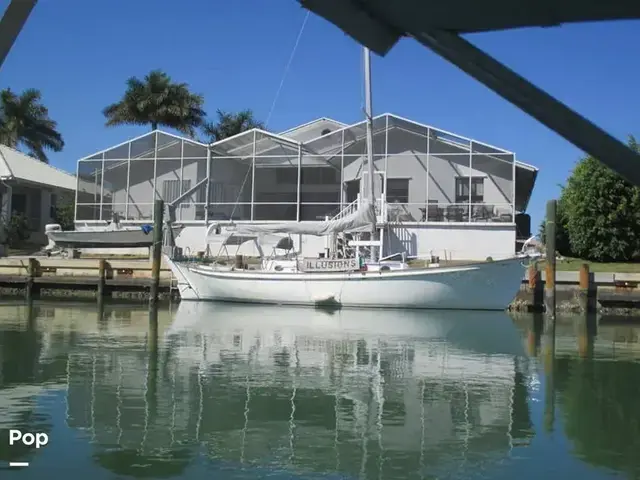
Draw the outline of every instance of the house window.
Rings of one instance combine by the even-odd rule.
[[[177,199],[183,194],[187,192],[191,187],[191,180],[190,179],[186,180],[164,180],[162,184],[162,197],[165,202],[168,203],[174,202]]]
[[[50,195],[50,205],[49,218],[53,220],[54,219],[56,218],[56,210],[58,201],[57,199],[57,195],[52,193]]]
[[[387,203],[400,203],[405,204],[409,203],[409,179],[399,179],[387,179],[386,193],[386,197]]]
[[[298,177],[298,168],[290,168],[285,167],[281,168],[276,168],[276,183],[282,185],[282,184],[289,185],[297,185]]]
[[[340,183],[340,175],[339,171],[331,167],[303,167],[301,173],[301,185],[335,185]]]
[[[12,207],[12,215],[15,213],[19,215],[27,215],[27,199],[26,194],[20,193],[12,193],[12,199],[11,203]]]
[[[469,200],[473,203],[483,203],[484,199],[484,177],[457,177],[455,180],[455,190],[456,192],[455,203],[469,203]],[[469,199],[469,189],[471,183],[471,199]]]

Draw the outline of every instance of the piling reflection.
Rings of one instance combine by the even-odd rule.
[[[637,406],[640,390],[638,380],[640,376],[640,327],[629,325],[627,319],[627,325],[599,325],[597,337],[593,328],[584,327],[584,335],[578,341],[587,345],[581,349],[580,359],[564,355],[557,361],[558,391],[558,401],[563,411],[566,436],[572,440],[577,455],[592,464],[618,470],[633,478],[640,476],[640,461],[637,456],[640,449],[640,411]],[[610,361],[619,356],[633,361]],[[596,357],[610,357],[605,359]]]
[[[574,454],[586,462],[598,467],[603,467],[626,474],[630,478],[637,478],[640,474],[640,459],[637,454],[640,449],[640,411],[637,407],[640,389],[637,379],[640,378],[640,324],[628,317],[614,318],[591,316],[559,317],[554,324],[545,329],[544,325],[523,318],[516,321],[525,331],[527,346],[532,343],[532,337],[539,337],[543,347],[545,378],[545,428],[552,429],[555,424],[556,407],[562,419],[563,433],[571,442]]]

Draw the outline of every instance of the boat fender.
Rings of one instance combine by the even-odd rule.
[[[146,234],[148,234],[153,230],[153,226],[148,224],[141,226],[141,230]]]

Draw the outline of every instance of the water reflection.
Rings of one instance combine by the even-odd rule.
[[[523,465],[522,455],[511,455],[514,448],[530,449],[535,435],[545,435],[543,427],[567,434],[578,456],[588,463],[637,475],[637,430],[635,366],[629,359],[638,358],[637,329],[558,320],[554,331],[539,318],[516,318],[498,313],[383,311],[343,311],[331,313],[308,309],[183,303],[177,310],[150,312],[130,307],[45,305],[0,307],[0,429],[20,427],[52,432],[52,443],[63,434],[86,459],[80,473],[109,479],[118,474],[155,478],[220,476],[224,478],[300,477],[355,478],[512,477],[516,475],[533,478],[537,463]],[[33,460],[29,472],[47,474],[51,466],[43,456],[26,449],[9,451],[4,441],[0,447],[0,460]],[[537,422],[533,413],[539,375],[543,388],[543,420]],[[625,361],[612,362],[614,353]]]
[[[518,323],[527,330],[527,346],[535,345],[531,355],[544,355],[545,373],[545,426],[551,431],[556,425],[556,404],[561,413],[563,433],[572,444],[574,454],[592,465],[625,473],[631,478],[638,478],[640,474],[640,412],[636,406],[640,393],[640,341],[640,324],[634,319],[627,317],[589,317],[560,317],[557,322],[550,324],[541,319],[521,319]]]

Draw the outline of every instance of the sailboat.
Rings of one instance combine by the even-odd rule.
[[[294,223],[238,226],[229,236],[227,244],[238,245],[252,241],[256,243],[261,234],[274,234],[330,236],[345,233],[370,231],[370,240],[355,241],[355,258],[333,259],[329,257],[313,259],[285,258],[263,258],[259,268],[251,270],[214,264],[210,265],[190,263],[173,259],[165,254],[165,259],[177,280],[181,300],[206,300],[248,303],[299,305],[331,307],[502,310],[512,301],[520,287],[528,262],[540,254],[526,251],[507,259],[457,266],[445,266],[433,268],[411,268],[405,260],[379,259],[378,252],[381,242],[377,239],[377,216],[374,192],[373,129],[372,113],[370,51],[364,48],[365,85],[366,141],[368,169],[368,197],[361,202],[355,211],[343,217],[313,225]],[[368,247],[368,258],[362,256],[360,250]]]

